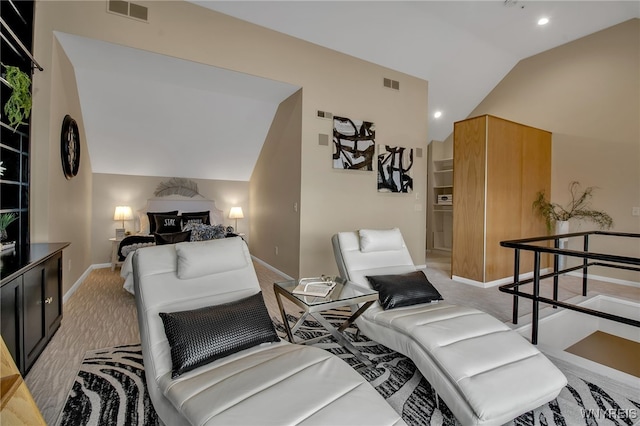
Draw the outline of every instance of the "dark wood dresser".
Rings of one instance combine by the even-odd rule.
[[[3,253],[0,258],[0,331],[7,348],[20,372],[23,376],[28,372],[35,361],[60,326],[63,313],[62,274],[63,269],[62,258],[62,251],[70,243],[35,243],[8,253]]]

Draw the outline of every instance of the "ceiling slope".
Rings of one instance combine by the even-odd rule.
[[[91,165],[94,173],[154,176],[163,176],[248,181],[276,111],[280,103],[298,90],[297,86],[127,47],[68,34],[56,32],[56,37],[73,65],[76,78]]]
[[[434,1],[236,1],[188,0],[195,4],[399,71],[427,80],[429,84],[428,140],[443,140],[451,134],[454,122],[465,118],[520,60],[633,18],[640,18],[640,1],[520,1],[516,0]],[[537,20],[544,16],[551,20],[547,26],[537,26]],[[434,111],[443,111],[439,120],[433,117]]]

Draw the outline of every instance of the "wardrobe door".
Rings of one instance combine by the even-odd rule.
[[[6,346],[14,361],[17,367],[22,371],[23,367],[22,351],[21,312],[22,290],[22,276],[20,276],[2,286],[0,293],[0,320],[1,334]]]
[[[47,328],[45,324],[45,305],[44,301],[45,285],[45,265],[39,265],[26,272],[23,276],[23,298],[24,320],[24,341],[25,363],[25,373],[28,372],[31,366],[45,346],[47,342]]]

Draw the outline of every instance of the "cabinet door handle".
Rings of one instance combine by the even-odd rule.
[[[49,297],[47,298],[43,301],[47,304],[51,304],[53,301],[53,297]]]

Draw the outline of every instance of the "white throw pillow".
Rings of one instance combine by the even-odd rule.
[[[404,244],[401,231],[397,228],[386,230],[377,230],[365,229],[359,230],[360,242],[360,250],[363,252],[389,251],[394,250],[400,250],[403,248]]]
[[[247,260],[244,254],[242,245],[246,243],[238,237],[196,242],[189,242],[179,243],[175,246],[177,257],[177,274],[180,279],[190,279],[244,268],[247,264]]]
[[[149,220],[146,211],[139,211],[137,212],[138,218],[138,220],[140,228],[138,232],[138,234],[143,235],[148,235],[150,230]]]

